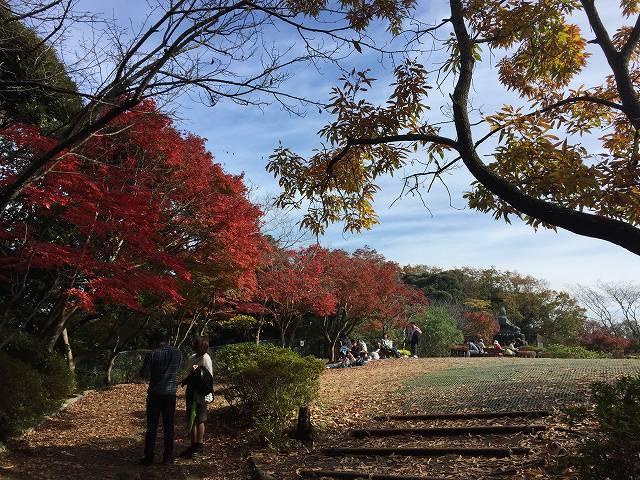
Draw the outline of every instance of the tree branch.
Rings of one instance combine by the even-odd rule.
[[[618,245],[640,256],[640,229],[622,221],[612,219],[563,207],[556,204],[529,196],[496,174],[483,163],[475,149],[468,114],[468,97],[471,86],[474,63],[471,40],[465,25],[461,0],[450,0],[454,30],[460,53],[460,73],[452,96],[454,118],[458,139],[458,149],[466,166],[475,178],[486,188],[495,195],[522,213],[539,220],[565,229],[581,235],[602,239]],[[584,4],[590,0],[583,0]]]
[[[600,46],[612,70],[620,98],[624,107],[624,111],[631,124],[637,129],[640,129],[640,104],[628,68],[628,60],[623,53],[617,51],[598,13],[593,0],[580,0],[586,13],[590,24],[596,35],[596,41]],[[640,35],[640,32],[635,32],[640,26],[637,22],[632,32],[633,37]]]
[[[409,141],[413,142],[417,141],[435,143],[447,146],[457,150],[457,144],[455,140],[443,136],[414,133],[404,134],[376,137],[374,138],[360,138],[356,139],[348,138],[346,144],[340,152],[328,163],[327,168],[328,179],[330,179],[333,173],[334,166],[347,155],[351,147],[363,145],[371,145]]]
[[[637,45],[640,40],[640,17],[639,15],[629,37],[626,42],[621,49],[620,53],[626,63],[628,63],[630,57],[633,50]]]

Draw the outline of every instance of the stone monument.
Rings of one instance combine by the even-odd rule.
[[[513,342],[516,347],[527,345],[525,338],[521,331],[521,329],[509,321],[507,316],[505,307],[501,306],[497,319],[500,327],[499,332],[495,335],[494,340],[497,340],[503,347]]]

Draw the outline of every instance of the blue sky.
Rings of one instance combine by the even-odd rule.
[[[380,183],[382,188],[375,203],[381,222],[370,231],[352,235],[343,234],[341,225],[333,226],[320,240],[323,245],[351,250],[367,244],[389,258],[402,264],[425,264],[446,267],[460,266],[485,267],[514,270],[548,280],[553,288],[567,288],[576,283],[588,284],[600,280],[635,280],[640,267],[640,258],[621,248],[602,241],[583,237],[564,231],[533,230],[516,219],[511,225],[493,220],[491,216],[465,208],[462,192],[468,187],[471,177],[465,170],[457,170],[448,180],[454,208],[450,207],[448,196],[442,187],[424,195],[431,214],[422,205],[418,198],[406,198],[389,207],[401,189],[401,179],[383,178]],[[276,182],[265,170],[267,158],[280,141],[299,153],[307,153],[318,144],[317,132],[329,118],[319,114],[317,109],[310,109],[305,117],[292,116],[277,106],[268,107],[261,110],[222,102],[214,108],[207,107],[183,97],[177,112],[182,119],[181,127],[208,139],[208,147],[230,173],[244,172],[249,182],[258,187],[261,194],[277,194],[279,190]],[[496,85],[495,73],[486,57],[476,72],[475,89],[477,93],[474,103],[488,113],[506,102],[518,103],[514,97]],[[296,71],[287,88],[323,102],[328,100],[329,89],[337,81],[337,71],[326,66],[320,73],[308,68]],[[131,2],[113,1],[106,8],[103,2],[87,0],[87,9],[113,14],[123,25],[140,18],[143,8],[139,2],[134,9]],[[439,0],[422,3],[420,14],[423,19],[433,22],[446,17],[446,2]],[[612,27],[618,20],[616,1],[601,0],[596,2],[606,22]],[[594,49],[594,67],[585,73],[586,83],[598,83],[604,73],[602,60]],[[363,55],[353,55],[351,61],[356,68],[375,64],[375,57],[365,51]],[[374,98],[385,98],[385,72],[379,69],[374,76],[381,80],[372,93]],[[433,107],[429,116],[435,121],[443,118],[437,106],[447,101],[435,92],[432,96]],[[440,61],[438,54],[422,59],[428,66]],[[290,40],[282,31],[275,40],[285,43]]]

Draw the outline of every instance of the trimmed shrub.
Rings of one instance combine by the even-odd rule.
[[[69,369],[64,358],[60,354],[48,352],[44,344],[40,340],[24,333],[16,335],[0,354],[0,377],[3,383],[3,393],[0,397],[0,440],[4,440],[36,422],[39,418],[57,408],[75,388],[74,375]]]
[[[595,415],[598,422],[598,427],[594,436],[587,441],[581,452],[580,470],[581,476],[584,480],[607,479],[618,480],[640,478],[640,442],[638,442],[638,432],[640,432],[640,376],[634,378],[628,377],[621,378],[614,384],[600,382],[592,384],[592,399],[595,404]]]
[[[544,357],[553,358],[567,358],[588,359],[607,358],[606,354],[585,349],[584,347],[577,346],[555,345],[548,345],[543,350]]]
[[[290,426],[298,407],[311,402],[317,397],[319,388],[319,378],[325,367],[323,362],[313,357],[303,357],[291,350],[268,344],[241,343],[224,347],[214,355],[214,376],[217,382],[225,384],[223,395],[228,402],[239,409],[241,413],[252,419],[260,436],[271,444],[278,444]]]
[[[0,396],[0,441],[4,441],[30,425],[46,412],[50,403],[47,397],[42,378],[34,368],[26,363],[10,356],[0,351],[0,376],[3,382],[3,392]]]
[[[42,383],[48,402],[47,408],[54,408],[71,394],[75,388],[75,382],[73,372],[71,372],[63,356],[55,352],[48,352],[45,344],[39,339],[25,333],[20,333],[15,336],[5,348],[5,352],[12,357],[29,365],[42,376]]]
[[[423,333],[419,347],[419,352],[421,356],[448,356],[452,345],[463,343],[463,335],[461,331],[457,326],[456,320],[452,314],[443,307],[425,307],[424,314],[414,320],[419,326]]]
[[[544,347],[539,347],[536,345],[526,345],[519,347],[519,350],[524,351],[529,351],[540,352],[544,351]]]

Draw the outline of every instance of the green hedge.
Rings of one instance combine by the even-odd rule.
[[[638,441],[640,429],[640,376],[634,378],[628,377],[623,377],[614,384],[599,382],[592,385],[592,399],[596,405],[595,414],[598,424],[597,429],[581,450],[580,467],[581,478],[590,480],[603,479],[635,479],[640,478],[640,442]]]
[[[12,357],[0,351],[0,376],[3,380],[3,393],[0,397],[0,440],[4,441],[9,437],[17,434],[36,420],[47,411],[49,404],[41,375],[28,364]]]
[[[26,334],[19,334],[13,338],[11,342],[0,355],[0,375],[3,385],[3,392],[0,396],[0,440],[4,440],[31,425],[44,415],[58,407],[73,391],[75,387],[74,377],[62,356],[56,353],[49,353],[41,341]]]
[[[567,358],[590,359],[607,358],[605,353],[588,350],[580,346],[550,345],[549,345],[544,348],[544,357],[555,358]]]
[[[325,367],[323,362],[313,357],[303,357],[291,350],[268,344],[241,343],[224,347],[214,355],[214,377],[217,383],[223,383],[223,395],[228,402],[239,409],[241,414],[252,419],[259,434],[270,443],[277,443],[290,427],[297,408],[316,399],[319,391],[319,378]]]

